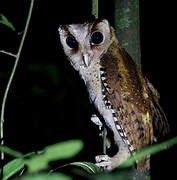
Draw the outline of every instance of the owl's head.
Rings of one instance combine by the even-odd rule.
[[[59,27],[59,31],[60,39],[62,45],[65,53],[68,57],[68,58],[75,69],[78,70],[82,67],[83,68],[88,68],[93,64],[94,60],[98,59],[105,52],[106,52],[110,44],[110,26],[107,20],[103,19],[104,20],[96,20],[93,22],[86,23],[82,24],[76,24],[62,25]]]

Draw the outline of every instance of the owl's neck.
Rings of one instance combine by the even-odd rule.
[[[99,59],[94,59],[92,63],[91,63],[89,67],[85,68],[86,67],[82,67],[79,69],[79,73],[82,79],[84,80],[85,84],[86,84],[90,83],[89,84],[93,81],[95,80],[93,79],[98,79],[96,80],[100,79],[99,75],[100,63],[100,59],[98,58]]]

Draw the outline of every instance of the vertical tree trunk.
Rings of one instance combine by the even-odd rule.
[[[128,52],[133,58],[141,69],[141,57],[140,38],[140,29],[139,10],[139,0],[114,0],[114,5],[115,9],[114,13],[115,13],[114,19],[114,23],[116,32],[116,35],[120,43]]]

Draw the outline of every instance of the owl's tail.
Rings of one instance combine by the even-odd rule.
[[[146,157],[141,159],[136,162],[137,164],[137,170],[139,171],[146,172],[144,171],[149,171],[150,169],[150,155],[146,156]]]

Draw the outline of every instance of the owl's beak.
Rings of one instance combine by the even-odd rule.
[[[88,67],[90,65],[91,59],[91,55],[88,53],[84,53],[83,56],[83,62],[86,67]]]

